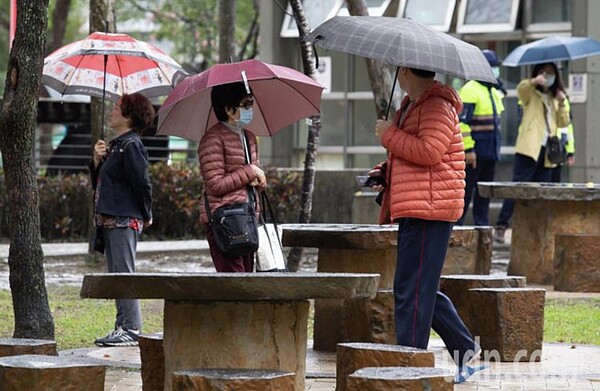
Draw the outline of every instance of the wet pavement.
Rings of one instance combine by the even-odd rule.
[[[465,383],[455,386],[455,390],[473,391],[494,390],[507,390],[556,391],[561,390],[584,391],[600,391],[600,346],[544,343],[541,361],[536,363],[489,363],[489,369],[475,375]],[[169,271],[205,272],[214,271],[206,242],[199,241],[139,242],[137,268],[139,272]],[[105,387],[105,391],[142,391],[139,351],[138,347],[104,348],[91,347],[84,349],[61,351],[61,355],[81,356],[102,362],[108,366]],[[49,284],[67,284],[79,286],[84,274],[104,271],[103,261],[93,265],[86,264],[87,244],[83,243],[44,244],[46,279]],[[308,341],[306,390],[317,391],[335,391],[335,353],[312,351],[312,341]],[[491,274],[506,275],[510,248],[510,239],[503,245],[495,245]],[[453,371],[453,365],[440,339],[433,339],[428,347],[435,352],[437,366]],[[0,245],[0,289],[8,289],[8,245]],[[547,291],[547,298],[600,298],[600,293],[582,293],[554,292],[551,287],[543,286]],[[304,271],[316,271],[316,250],[308,249],[301,265]]]

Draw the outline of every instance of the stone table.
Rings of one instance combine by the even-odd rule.
[[[171,375],[176,371],[209,368],[235,368],[277,370],[295,373],[295,391],[304,391],[305,364],[307,343],[307,325],[309,309],[309,299],[324,298],[348,299],[374,298],[380,277],[376,274],[284,273],[139,273],[130,274],[106,273],[85,275],[80,296],[84,298],[115,299],[164,299],[164,339],[165,377],[164,390],[171,391]]]
[[[507,198],[516,200],[512,224],[511,250],[508,274],[526,276],[528,283],[553,285],[555,238],[556,234],[600,233],[600,185],[595,184],[567,183],[500,182],[480,182],[478,186],[481,196],[492,198]]]
[[[335,351],[338,342],[347,342],[396,343],[393,307],[393,288],[397,251],[397,225],[341,224],[282,224],[282,245],[289,247],[305,247],[318,248],[317,272],[340,273],[377,273],[381,275],[377,297],[370,301],[363,300],[350,303],[332,299],[315,300],[314,350]],[[492,227],[455,226],[450,240],[444,268],[441,274],[489,274],[492,254]]]

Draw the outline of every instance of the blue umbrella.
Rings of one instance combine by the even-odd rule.
[[[513,67],[525,65],[579,59],[594,55],[600,54],[600,42],[591,38],[585,37],[573,37],[551,36],[527,44],[521,45],[514,49],[505,59],[502,64],[505,66]]]

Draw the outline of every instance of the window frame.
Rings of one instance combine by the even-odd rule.
[[[389,6],[391,2],[391,0],[383,0],[381,5],[377,7],[368,7],[368,10],[369,16],[383,16]],[[346,2],[345,0],[337,13],[337,16],[350,16],[348,11],[346,6],[345,8]]]
[[[443,24],[426,24],[429,26],[439,31],[449,33],[456,6],[456,0],[450,0],[447,8],[446,13],[445,19]],[[407,4],[411,0],[400,0],[400,4],[398,8],[397,17],[402,19],[404,16]],[[413,1],[419,1],[415,0]]]
[[[293,11],[289,0],[286,9],[280,32],[280,38],[299,38],[299,32],[294,24],[295,28],[291,28],[287,27],[293,22]],[[337,15],[342,6],[345,4],[345,0],[334,0],[335,2],[332,8],[329,12],[325,18],[321,23],[326,21]],[[303,5],[305,1],[314,1],[316,2],[321,0],[303,0]],[[308,26],[312,29],[316,28],[318,26]]]
[[[459,7],[456,32],[461,34],[466,33],[488,33],[507,32],[511,32],[515,30],[519,8],[521,0],[504,0],[511,2],[510,20],[505,23],[489,23],[469,24],[465,24],[467,6],[468,6],[470,0],[462,0]]]

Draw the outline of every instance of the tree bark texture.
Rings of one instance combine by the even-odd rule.
[[[17,2],[17,27],[15,39],[9,57],[6,84],[0,116],[0,146],[7,190],[8,210],[10,229],[9,276],[15,319],[14,338],[54,339],[54,324],[48,302],[43,264],[43,253],[41,245],[39,199],[32,151],[36,124],[37,106],[46,41],[48,0],[30,0]]]
[[[90,0],[90,33],[97,32],[114,32],[116,23],[115,14],[114,0]],[[92,97],[90,103],[91,131],[91,139],[90,160],[93,153],[93,147],[100,138],[106,138],[104,134],[105,121],[108,111],[106,107],[106,102],[100,98]],[[93,262],[100,258],[100,254],[93,251],[92,236],[94,231],[93,218],[93,195],[89,202],[88,219],[88,259]]]
[[[55,7],[52,14],[52,35],[48,43],[48,47],[47,52],[48,54],[52,52],[62,46],[66,30],[66,28],[71,2],[71,0],[56,0]]]
[[[312,209],[312,199],[314,191],[314,185],[316,173],[316,162],[319,143],[319,137],[321,126],[321,116],[319,114],[309,117],[307,146],[304,164],[304,170],[299,218],[299,223],[309,223],[311,219]],[[303,38],[309,34],[310,30],[302,4],[300,0],[291,0],[290,2],[299,33],[302,60],[304,73],[315,80],[315,71],[313,59],[314,55],[311,44]],[[292,248],[288,257],[288,268],[292,271],[298,271],[300,261],[304,249],[297,247]]]
[[[391,76],[385,65],[380,62],[366,58],[366,63],[372,90],[374,96],[374,100],[377,118],[384,118],[387,110],[388,104],[394,104],[390,99],[392,84]],[[365,0],[347,0],[347,5],[350,16],[368,16],[368,8]]]
[[[236,5],[235,0],[219,0],[218,27],[219,25],[219,63],[237,62],[235,50],[235,32],[236,10]]]

